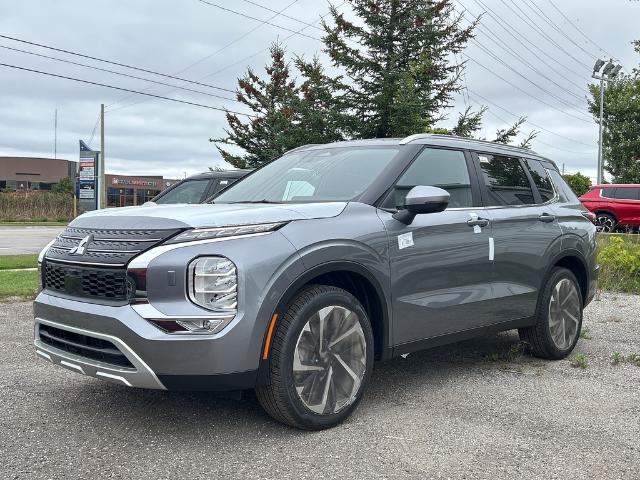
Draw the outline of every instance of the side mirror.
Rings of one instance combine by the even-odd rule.
[[[450,198],[450,194],[446,191],[440,188],[431,186],[415,186],[408,193],[405,200],[404,208],[393,215],[393,218],[407,225],[412,223],[416,215],[420,214],[435,213],[443,211],[447,208]]]

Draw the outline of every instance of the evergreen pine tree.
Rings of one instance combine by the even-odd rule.
[[[350,22],[334,8],[330,9],[335,25],[324,24],[326,35],[324,39],[326,50],[335,65],[343,69],[349,81],[344,87],[348,94],[349,103],[357,120],[356,136],[364,138],[400,136],[423,131],[443,118],[442,110],[451,105],[452,95],[460,89],[459,80],[462,67],[451,62],[451,55],[462,51],[472,35],[475,23],[463,29],[461,16],[455,12],[451,0],[348,0],[359,22]]]
[[[220,145],[215,145],[225,161],[237,168],[255,168],[280,156],[287,151],[299,145],[298,122],[296,108],[298,101],[298,90],[290,75],[289,66],[285,59],[285,52],[282,46],[275,44],[271,48],[271,64],[266,67],[267,79],[261,79],[250,67],[244,77],[238,80],[237,100],[248,107],[254,116],[246,124],[235,114],[227,112],[228,129],[225,129],[226,137],[218,139],[209,139],[212,143],[238,146],[247,153],[243,155],[235,155],[223,149]]]

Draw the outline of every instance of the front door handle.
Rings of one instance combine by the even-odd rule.
[[[554,221],[556,217],[547,213],[542,213],[538,218],[541,222],[548,223],[550,223]]]
[[[489,220],[480,218],[476,219],[471,219],[467,221],[467,225],[471,227],[479,226],[480,227],[485,227],[489,225]]]

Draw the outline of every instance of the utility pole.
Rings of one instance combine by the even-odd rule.
[[[603,155],[604,103],[605,82],[614,79],[620,71],[622,67],[621,65],[615,65],[611,58],[607,64],[604,60],[598,59],[595,64],[592,78],[600,80],[600,97],[599,120],[599,133],[598,150],[597,173],[597,184],[602,184],[604,180]],[[604,65],[603,73],[599,74],[600,70]]]
[[[54,159],[57,159],[57,108],[55,109],[54,118]]]
[[[101,112],[100,116],[101,120],[101,128],[100,132],[101,138],[100,164],[99,175],[99,208],[106,208],[106,194],[105,171],[105,141],[104,118],[104,104],[101,104]]]

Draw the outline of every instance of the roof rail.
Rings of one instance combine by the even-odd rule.
[[[292,149],[285,152],[284,154],[287,154],[308,148],[314,146],[319,145],[321,144],[306,144]]]
[[[433,138],[434,139],[442,139],[459,140],[481,145],[489,145],[495,148],[500,148],[538,156],[534,151],[521,147],[489,141],[454,135],[440,134],[434,134],[424,133],[422,134],[415,134],[407,137],[401,140],[399,144],[403,145],[411,143],[417,140]]]

